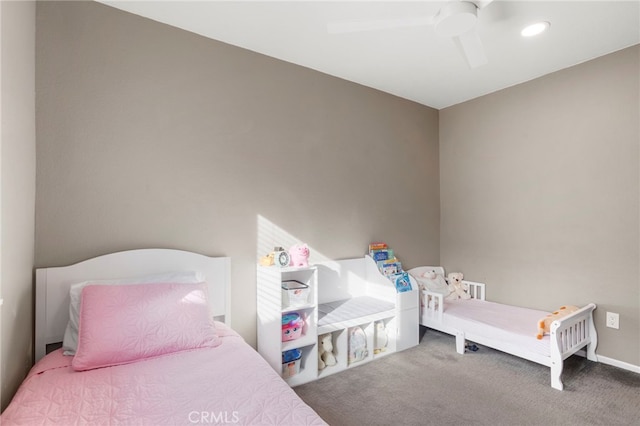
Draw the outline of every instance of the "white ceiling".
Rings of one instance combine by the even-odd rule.
[[[264,1],[161,1],[157,0],[127,1],[98,0],[108,5],[214,39],[319,71],[440,109],[535,78],[640,43],[640,0],[606,1],[533,1],[495,0],[479,11],[478,30],[489,64],[471,70],[452,40],[435,35],[432,25],[351,33],[329,34],[326,24],[357,20],[404,19],[411,17],[435,15],[446,1]],[[540,20],[550,21],[551,27],[547,32],[535,38],[525,39],[518,34],[524,25]]]

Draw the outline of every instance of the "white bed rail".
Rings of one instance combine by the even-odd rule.
[[[440,321],[442,320],[443,308],[443,295],[439,293],[432,292],[427,290],[422,290],[422,295],[421,302],[423,306],[420,308],[422,309],[421,316],[429,317],[429,318]]]
[[[422,290],[422,311],[421,316],[426,316],[435,320],[441,321],[443,312],[444,302],[443,304],[444,297],[442,294],[426,290]],[[486,291],[485,290],[485,284],[477,282],[463,280],[462,283],[466,285],[467,293],[474,299],[485,300]]]
[[[472,297],[470,298],[481,300],[485,300],[485,284],[483,283],[476,282],[464,280],[462,282],[467,288],[467,293]]]
[[[553,322],[550,327],[550,334],[551,344],[550,348],[551,366],[551,382],[552,387],[559,390],[563,390],[563,385],[561,381],[561,376],[564,360],[584,347],[586,347],[586,351],[587,359],[597,362],[598,360],[595,351],[597,344],[597,334],[595,330],[592,313],[596,306],[595,304],[591,303],[565,317],[564,317]]]

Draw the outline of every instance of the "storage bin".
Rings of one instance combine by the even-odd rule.
[[[282,341],[284,342],[294,340],[300,337],[302,332],[304,321],[298,313],[290,313],[282,316]]]
[[[281,288],[282,286],[282,298],[283,306],[290,307],[300,306],[304,305],[308,303],[309,290],[309,286],[299,281],[295,280],[289,280],[285,281],[282,281]]]
[[[282,353],[282,377],[287,378],[291,377],[299,373],[300,367],[300,362],[302,354],[299,349],[292,349]]]

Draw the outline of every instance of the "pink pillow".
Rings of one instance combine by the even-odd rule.
[[[220,344],[208,307],[206,283],[189,284],[179,283],[119,285],[110,286],[100,285],[88,285],[82,291],[79,321],[78,349],[72,361],[72,367],[78,371],[129,363],[170,353],[205,347],[214,347]]]

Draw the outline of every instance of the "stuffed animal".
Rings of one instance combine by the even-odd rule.
[[[330,332],[319,336],[318,349],[318,369],[321,370],[328,366],[333,366],[337,364],[337,360],[333,352],[332,336]]]
[[[427,290],[441,294],[446,297],[450,292],[449,288],[443,276],[437,273],[433,270],[428,270],[423,273],[419,281]]]
[[[469,299],[472,297],[467,293],[468,287],[463,281],[463,274],[458,272],[449,273],[448,277],[449,287],[450,292],[446,299],[456,300],[457,299]]]
[[[295,244],[290,248],[289,252],[291,261],[290,262],[290,266],[300,266],[305,267],[309,266],[308,262],[309,254],[309,249],[307,244]]]
[[[375,324],[375,329],[374,350],[374,354],[378,354],[385,351],[388,344],[388,337],[385,325],[383,321],[377,321]]]
[[[558,319],[562,318],[580,309],[576,306],[570,305],[562,306],[557,310],[547,315],[543,318],[538,321],[538,334],[536,335],[537,339],[542,339],[545,333],[549,334],[551,323]]]
[[[260,265],[263,266],[272,266],[274,263],[274,252],[272,252],[267,255],[260,257],[259,262]]]
[[[364,360],[368,356],[367,341],[366,335],[364,331],[360,326],[357,326],[349,329],[348,342],[349,349],[348,350],[348,363],[350,364]]]

